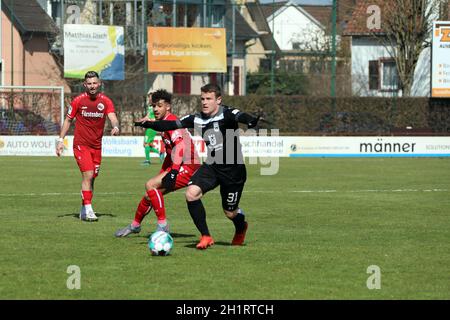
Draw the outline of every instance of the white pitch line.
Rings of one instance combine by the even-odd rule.
[[[449,192],[449,189],[367,189],[365,190],[341,190],[343,191],[335,190],[244,190],[245,193],[262,193],[266,194],[271,193],[401,193],[424,192]],[[24,197],[37,197],[54,196],[75,195],[79,195],[79,192],[75,193],[59,193],[55,192],[53,193],[0,193],[0,197],[15,197],[19,196]],[[137,193],[127,192],[96,192],[95,195],[98,196],[121,195],[134,195]],[[208,193],[219,193],[219,191],[212,191]]]
[[[74,195],[80,195],[80,191],[76,193],[10,193],[12,194],[4,193],[0,193],[0,197],[2,196],[6,197],[11,196],[39,196],[37,197],[44,196],[53,196]],[[128,192],[96,192],[95,195],[129,195],[134,193]]]

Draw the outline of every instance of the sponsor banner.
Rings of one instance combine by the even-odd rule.
[[[4,155],[27,156],[31,155],[34,156],[49,156],[56,155],[55,148],[56,136],[0,136],[0,156]]]
[[[242,151],[245,157],[450,157],[450,137],[335,137],[289,137],[267,136],[241,136]],[[0,155],[49,156],[55,156],[55,145],[57,136],[0,136]],[[144,157],[143,136],[121,136],[117,137],[103,136],[102,153],[104,157]],[[65,150],[62,156],[73,156],[73,136],[69,136],[64,139]],[[193,137],[195,146],[202,157],[206,156],[205,144],[199,136]],[[164,151],[161,139],[158,135],[154,142],[155,148]],[[152,158],[159,156],[151,153]]]
[[[0,156],[5,155],[40,156],[56,156],[55,148],[56,144],[57,136],[0,136]],[[102,140],[102,155],[105,157],[146,157],[143,146],[144,136],[104,136]],[[64,151],[62,156],[69,156],[73,157],[73,136],[66,136],[64,140]],[[200,153],[206,156],[205,146],[203,140],[199,137],[194,137],[194,145]],[[164,146],[160,136],[156,136],[153,144],[156,149],[164,151]],[[158,157],[156,153],[151,153],[151,157]]]
[[[450,21],[434,21],[433,24],[432,51],[432,67],[431,82],[432,86],[431,91],[431,96],[439,98],[450,97],[450,62],[448,58],[450,55]]]
[[[243,155],[247,157],[283,157],[288,155],[287,148],[290,144],[289,142],[291,139],[293,144],[296,140],[289,137],[284,137],[260,136],[256,137],[248,136],[243,136],[239,138],[241,142]]]
[[[218,73],[226,73],[226,32],[224,28],[184,28],[162,27],[148,27],[148,72],[196,72],[203,73],[207,72]]]
[[[450,137],[387,137],[297,137],[294,143],[290,143],[289,157],[446,157],[450,156]]]
[[[65,24],[64,27],[64,77],[69,78],[76,78],[83,79],[86,72],[92,70],[98,72],[102,80],[124,80],[124,28],[119,26],[113,26]]]
[[[102,156],[107,157],[132,157],[137,155],[142,156],[143,152],[143,138],[141,137],[130,136],[118,137],[105,136],[102,140]]]

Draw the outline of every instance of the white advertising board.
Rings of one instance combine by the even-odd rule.
[[[450,157],[450,137],[416,137],[412,136],[394,137],[389,136],[377,137],[372,136],[362,137],[313,137],[243,136],[241,138],[242,150],[245,157]],[[21,156],[55,156],[55,146],[56,136],[0,136],[0,156],[8,155]],[[117,137],[105,136],[103,140],[102,153],[104,157],[144,157],[143,136],[121,136]],[[65,149],[63,156],[73,156],[73,136],[67,136],[64,141]],[[194,137],[194,143],[201,156],[206,156],[205,143],[198,137]],[[161,149],[161,140],[158,136],[155,140],[155,147]],[[153,158],[158,155],[152,154]]]
[[[98,72],[103,80],[124,80],[124,63],[125,59],[124,38],[124,28],[120,26],[112,26],[79,24],[64,24],[64,77],[69,78],[78,78],[83,79],[86,72],[92,70]]]

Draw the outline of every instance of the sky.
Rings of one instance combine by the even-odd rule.
[[[300,4],[307,5],[332,5],[332,0],[293,0],[293,2]],[[272,0],[260,0],[260,3],[271,3],[274,1]],[[287,0],[275,0],[275,2],[285,1]]]

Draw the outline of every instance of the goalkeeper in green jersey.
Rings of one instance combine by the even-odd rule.
[[[151,129],[146,129],[145,131],[143,147],[144,146],[146,160],[142,164],[147,165],[151,164],[150,154],[151,152],[156,153],[159,155],[161,162],[164,158],[164,154],[157,149],[153,145],[155,137],[157,133],[155,130]],[[155,117],[153,109],[153,104],[151,100],[151,93],[149,96],[149,102],[147,106],[147,110],[146,117],[148,117],[148,119],[155,119]]]

